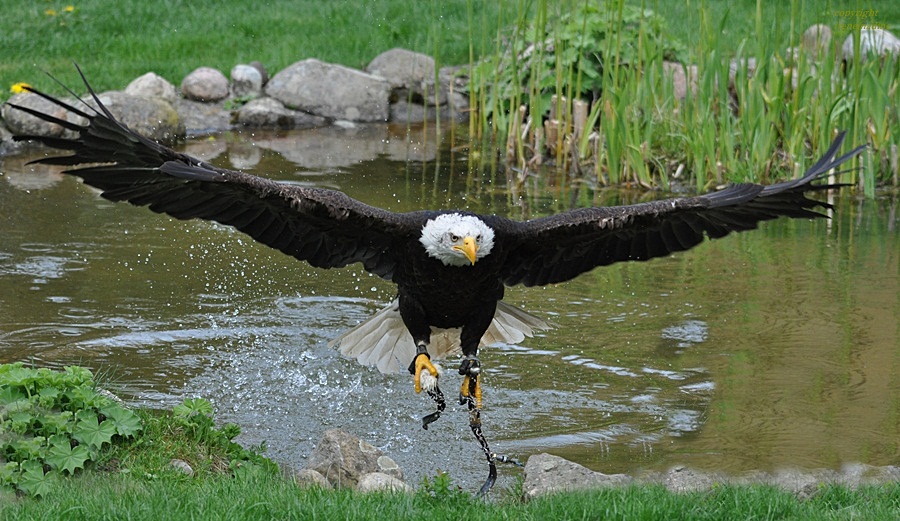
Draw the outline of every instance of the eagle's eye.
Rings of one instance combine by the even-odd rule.
[[[482,241],[482,235],[480,234],[479,233],[476,237],[476,242],[479,243]]]
[[[459,241],[460,237],[459,236],[454,234],[450,234],[450,240],[455,243]]]

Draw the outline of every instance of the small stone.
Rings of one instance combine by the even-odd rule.
[[[306,468],[292,473],[289,476],[296,484],[302,488],[315,487],[326,489],[332,489],[333,487],[326,478],[322,474],[315,470]]]
[[[263,80],[262,75],[258,69],[250,65],[239,64],[233,67],[230,74],[231,78],[231,96],[238,97],[259,96],[262,92]]]
[[[385,455],[381,450],[353,435],[338,429],[330,429],[325,432],[319,444],[313,451],[309,459],[309,468],[317,471],[324,475],[335,487],[355,488],[364,475],[375,472],[391,476],[398,479],[402,479],[402,472],[393,460]]]
[[[173,459],[169,462],[168,467],[173,469],[179,471],[188,476],[193,476],[194,472],[192,468],[186,461],[179,459]]]
[[[153,97],[160,98],[170,103],[174,102],[178,96],[175,86],[164,78],[152,72],[148,72],[132,81],[125,89],[125,93],[135,96],[142,97]]]
[[[182,82],[181,86],[182,94],[187,98],[191,100],[206,102],[212,102],[221,100],[225,98],[229,95],[229,86],[228,79],[218,70],[208,67],[201,67],[196,69],[186,76]]]
[[[413,490],[411,486],[393,476],[379,472],[373,472],[363,475],[358,484],[356,490],[364,493],[380,491],[403,492],[411,493]]]

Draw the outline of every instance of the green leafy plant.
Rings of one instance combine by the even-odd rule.
[[[5,462],[0,469],[0,486],[16,488],[26,493],[39,496],[45,493],[54,481],[65,475],[72,475],[92,461],[96,461],[104,449],[118,440],[133,437],[143,429],[138,416],[98,390],[92,374],[89,370],[81,367],[66,367],[62,372],[44,368],[30,368],[21,363],[0,365],[0,456]]]

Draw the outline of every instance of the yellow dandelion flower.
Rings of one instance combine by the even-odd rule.
[[[19,82],[12,85],[10,89],[10,93],[16,94],[26,92],[26,87],[30,88],[31,86],[28,84],[23,82]]]
[[[76,8],[72,5],[67,5],[64,9],[64,11],[70,13],[74,11],[75,9]]]
[[[54,9],[46,9],[44,12],[45,15],[50,16],[55,16],[57,15],[57,11]]]

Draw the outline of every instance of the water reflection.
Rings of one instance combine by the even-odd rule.
[[[607,472],[636,472],[682,464],[733,472],[795,465],[836,467],[845,462],[896,463],[900,424],[900,247],[897,240],[897,198],[868,201],[839,197],[833,222],[773,222],[756,232],[730,237],[669,258],[597,270],[566,284],[545,288],[511,288],[506,299],[556,323],[558,327],[518,346],[502,345],[484,352],[486,396],[485,429],[495,449],[522,458],[546,450]],[[182,222],[98,198],[94,192],[51,169],[35,170],[17,158],[3,160],[0,184],[0,310],[0,361],[25,360],[50,367],[78,363],[105,373],[114,389],[142,406],[169,407],[188,397],[203,396],[213,401],[220,419],[241,425],[246,445],[266,444],[273,458],[300,467],[325,428],[341,427],[361,435],[394,456],[414,482],[443,468],[469,489],[484,479],[483,459],[468,430],[466,412],[456,405],[426,432],[418,419],[433,409],[429,399],[412,393],[408,375],[386,376],[339,357],[326,342],[361,321],[393,297],[393,287],[357,269],[318,271],[260,246],[227,228],[206,222]],[[547,180],[553,198],[529,191],[514,198],[504,190],[502,174],[468,171],[466,157],[452,154],[441,136],[397,128],[332,129],[317,137],[307,132],[227,136],[190,143],[186,148],[223,166],[247,168],[287,181],[335,187],[369,203],[397,210],[453,206],[524,217],[597,201],[602,194],[566,191]],[[647,194],[617,193],[613,202],[628,203]],[[502,484],[510,484],[514,469],[505,469]],[[456,380],[451,369],[445,386],[453,390]]]

